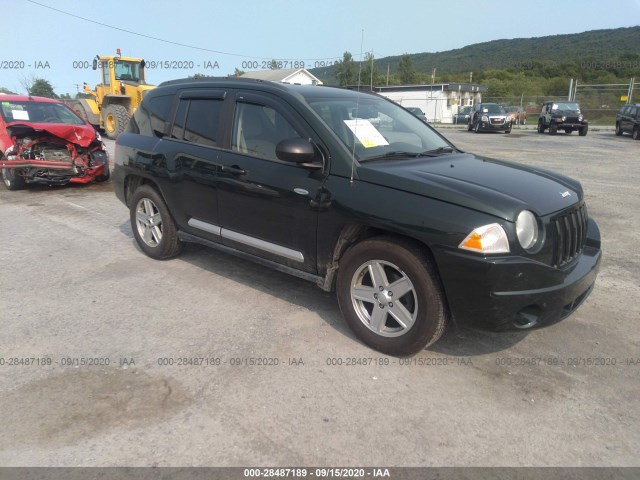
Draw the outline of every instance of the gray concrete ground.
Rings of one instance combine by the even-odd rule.
[[[640,332],[640,258],[638,243],[640,201],[638,196],[640,143],[605,132],[552,136],[514,129],[512,134],[475,134],[448,128],[444,134],[461,148],[481,154],[554,169],[582,180],[590,213],[601,225],[604,247],[603,267],[594,293],[574,315],[553,327],[528,333],[493,334],[469,330],[451,331],[437,344],[407,361],[381,355],[360,344],[342,321],[334,297],[305,282],[199,246],[189,246],[180,258],[160,263],[145,257],[134,244],[126,208],[116,200],[110,184],[31,189],[12,193],[0,188],[0,313],[2,324],[0,331],[0,466],[169,466],[320,465],[447,466],[638,466],[640,446]]]

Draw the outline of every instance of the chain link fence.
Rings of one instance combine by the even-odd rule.
[[[582,84],[577,81],[571,81],[571,85],[566,92],[557,92],[557,95],[533,96],[524,92],[519,96],[499,96],[483,95],[482,101],[502,104],[506,107],[514,106],[523,108],[527,115],[527,124],[537,124],[539,115],[543,102],[551,100],[567,101],[571,100],[579,103],[582,111],[591,124],[611,126],[615,125],[616,114],[625,103],[640,103],[640,83],[632,79],[628,83],[612,84]]]

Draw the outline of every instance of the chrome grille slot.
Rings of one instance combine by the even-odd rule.
[[[586,243],[586,236],[588,217],[586,207],[587,206],[583,204],[578,207],[564,212],[552,219],[552,229],[554,246],[552,263],[554,267],[560,267],[572,261],[575,257],[581,253]]]

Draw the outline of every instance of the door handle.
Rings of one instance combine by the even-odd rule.
[[[246,171],[238,166],[239,165],[234,165],[230,167],[224,166],[222,167],[222,171],[226,173],[229,173],[233,175],[242,175],[246,174]]]

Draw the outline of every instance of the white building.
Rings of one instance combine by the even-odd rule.
[[[299,68],[295,69],[281,69],[245,72],[241,77],[250,78],[280,83],[284,83],[308,85],[321,85],[324,83],[321,81],[307,70],[303,68]]]
[[[455,115],[460,107],[470,105],[481,102],[481,94],[487,91],[487,87],[475,84],[465,84],[452,83],[448,84],[411,85],[403,86],[388,86],[374,87],[373,91],[382,95],[405,107],[420,107],[426,115],[429,122],[453,123],[453,115]]]

